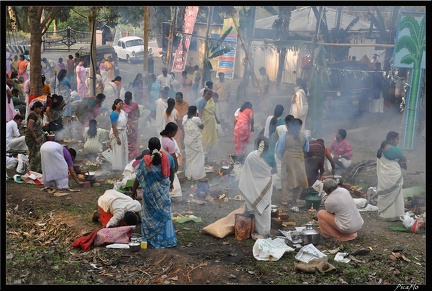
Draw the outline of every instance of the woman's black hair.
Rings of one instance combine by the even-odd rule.
[[[67,71],[65,69],[61,69],[58,74],[57,77],[58,80],[61,81],[62,81],[67,74]]]
[[[91,119],[90,121],[89,119],[89,125],[88,134],[90,138],[94,138],[96,136],[97,132],[97,121],[95,119]]]
[[[72,148],[68,148],[68,150],[71,155],[72,159],[75,159],[76,157],[76,150]]]
[[[263,152],[264,152],[268,151],[269,147],[269,139],[263,136],[258,137],[255,141],[255,150],[257,150],[261,141],[264,141],[264,148]]]
[[[140,80],[138,79],[144,76],[140,73],[137,73],[136,77],[135,77],[134,81],[136,80]]]
[[[274,114],[270,122],[269,129],[269,136],[270,136],[275,132],[276,128],[276,126],[278,118],[282,116],[284,109],[283,105],[279,104],[277,104],[274,110]]]
[[[58,111],[62,110],[65,105],[64,99],[62,95],[53,94],[51,97],[53,100],[54,98],[58,101],[54,103],[53,101],[52,105],[52,109]]]
[[[44,86],[46,78],[45,75],[41,75],[42,85],[43,86]]]
[[[248,108],[252,109],[252,105],[251,102],[247,101],[241,106],[240,111],[241,112],[242,112],[246,109]]]
[[[293,135],[295,139],[299,140],[300,139],[300,135],[301,129],[303,123],[301,119],[297,118],[294,118],[287,126],[288,132]]]
[[[130,105],[130,103],[132,99],[132,92],[128,91],[126,92],[125,93],[125,99],[124,103],[127,103],[125,104]]]
[[[113,105],[112,104],[112,109],[113,111],[116,110],[116,105],[121,102],[123,102],[123,100],[118,98],[119,99],[115,99]]]
[[[168,122],[164,129],[160,133],[160,135],[164,136],[169,134],[177,130],[178,130],[178,125],[176,123],[172,122]]]
[[[121,76],[116,76],[112,81],[112,82],[117,81],[121,82],[122,79]]]
[[[386,140],[385,140],[382,142],[380,147],[377,152],[377,158],[381,158],[384,147],[388,144],[391,144],[399,135],[400,134],[394,131],[389,131],[386,136]]]
[[[167,117],[170,116],[175,106],[175,99],[174,99],[170,97],[170,98],[167,99],[167,102],[168,106],[166,110],[166,113]]]
[[[197,110],[197,106],[192,105],[188,107],[188,110],[187,115],[189,119],[195,116],[196,116]]]
[[[38,101],[36,101],[30,109],[30,110],[34,110],[36,108],[41,108],[41,107],[43,108],[44,106],[42,102]]]
[[[148,146],[150,153],[150,154],[152,157],[152,165],[157,165],[161,164],[161,152],[160,154],[161,146],[160,139],[156,137],[151,137],[148,142]],[[160,152],[158,153],[153,153],[153,149],[154,151],[156,149]]]
[[[103,100],[106,98],[105,94],[101,93],[100,93],[96,95],[96,99]]]

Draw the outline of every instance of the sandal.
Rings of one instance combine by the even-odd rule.
[[[244,199],[241,195],[236,195],[234,198],[234,200],[241,201],[245,200]]]

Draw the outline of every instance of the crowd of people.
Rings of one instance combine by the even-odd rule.
[[[288,115],[284,116],[285,107],[277,103],[272,114],[267,117],[263,131],[259,133],[252,151],[248,150],[254,130],[256,115],[252,106],[269,109],[269,78],[264,67],[260,69],[259,91],[256,99],[251,98],[235,110],[228,103],[232,96],[230,82],[219,72],[217,82],[207,81],[200,91],[201,73],[197,65],[191,77],[184,70],[178,80],[165,66],[159,75],[151,74],[146,79],[139,72],[129,86],[123,86],[121,76],[115,76],[111,56],[101,60],[97,67],[95,96],[90,96],[88,71],[77,53],[74,58],[70,54],[65,64],[60,57],[56,65],[44,59],[44,74],[41,79],[43,96],[29,96],[29,75],[27,71],[28,62],[23,54],[17,61],[11,62],[6,81],[7,151],[28,151],[29,170],[43,174],[45,186],[69,189],[69,177],[81,186],[73,167],[76,151],[55,141],[47,141],[45,133],[63,130],[62,119],[74,115],[82,126],[83,153],[96,157],[108,144],[112,150],[111,170],[119,175],[130,162],[134,161],[135,180],[132,189],[131,201],[117,192],[108,192],[101,196],[94,220],[100,220],[105,227],[141,223],[141,233],[147,239],[149,247],[158,248],[177,246],[176,232],[171,217],[171,202],[182,198],[182,191],[177,172],[181,169],[191,182],[201,181],[206,178],[205,167],[209,154],[218,146],[221,122],[230,124],[233,129],[233,149],[236,159],[243,163],[238,189],[246,202],[246,210],[255,213],[255,230],[259,235],[269,236],[271,223],[270,206],[273,202],[296,208],[301,193],[324,175],[328,159],[327,172],[342,176],[350,166],[353,154],[344,129],[338,129],[332,143],[327,147],[321,137],[314,138],[306,128],[309,92],[305,81],[299,77],[295,94],[290,100]],[[403,212],[401,168],[407,160],[398,146],[398,133],[390,132],[377,153],[378,192],[382,194],[378,200],[379,216],[389,220],[398,219]],[[348,192],[332,180],[324,180],[324,190],[328,196],[324,203],[325,209],[317,213],[322,235],[340,240],[353,240],[362,226],[363,221]],[[154,136],[149,139],[146,150],[140,151],[139,136],[143,109],[147,111],[146,121],[153,125]],[[110,128],[99,128],[97,119],[103,111],[109,115]],[[138,187],[142,189],[142,207],[135,202]],[[25,125],[24,135],[18,130]],[[50,76],[54,66],[55,74]]]

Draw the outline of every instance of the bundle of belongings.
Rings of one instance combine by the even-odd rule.
[[[97,246],[107,245],[112,244],[128,244],[131,236],[134,231],[135,226],[120,226],[122,227],[104,228],[98,228],[93,231],[82,236],[78,238],[72,243],[72,247],[80,248],[86,251],[90,250],[92,245]]]

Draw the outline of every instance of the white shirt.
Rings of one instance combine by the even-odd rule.
[[[173,88],[172,88],[176,93],[180,91],[180,86],[181,86],[179,81],[178,81],[174,79],[173,80],[172,84]]]
[[[352,233],[356,232],[362,228],[364,222],[358,209],[349,191],[342,187],[338,187],[332,192],[328,196],[324,203],[325,209],[329,212],[335,214],[335,222],[340,231],[344,233]]]
[[[163,90],[165,86],[166,87],[170,87],[168,88],[172,89],[173,78],[172,75],[168,74],[167,75],[166,77],[162,74],[157,77],[157,81],[159,81],[160,85],[160,90]]]
[[[6,149],[7,151],[10,150],[9,145],[13,138],[15,137],[19,137],[20,135],[17,123],[12,119],[6,123]]]
[[[109,189],[104,192],[104,194],[100,196],[98,200],[98,204],[105,212],[113,214],[113,217],[109,221],[105,227],[116,226],[119,221],[123,219],[126,212],[128,211],[141,212],[141,203],[138,201],[131,198],[131,197],[113,189]]]

